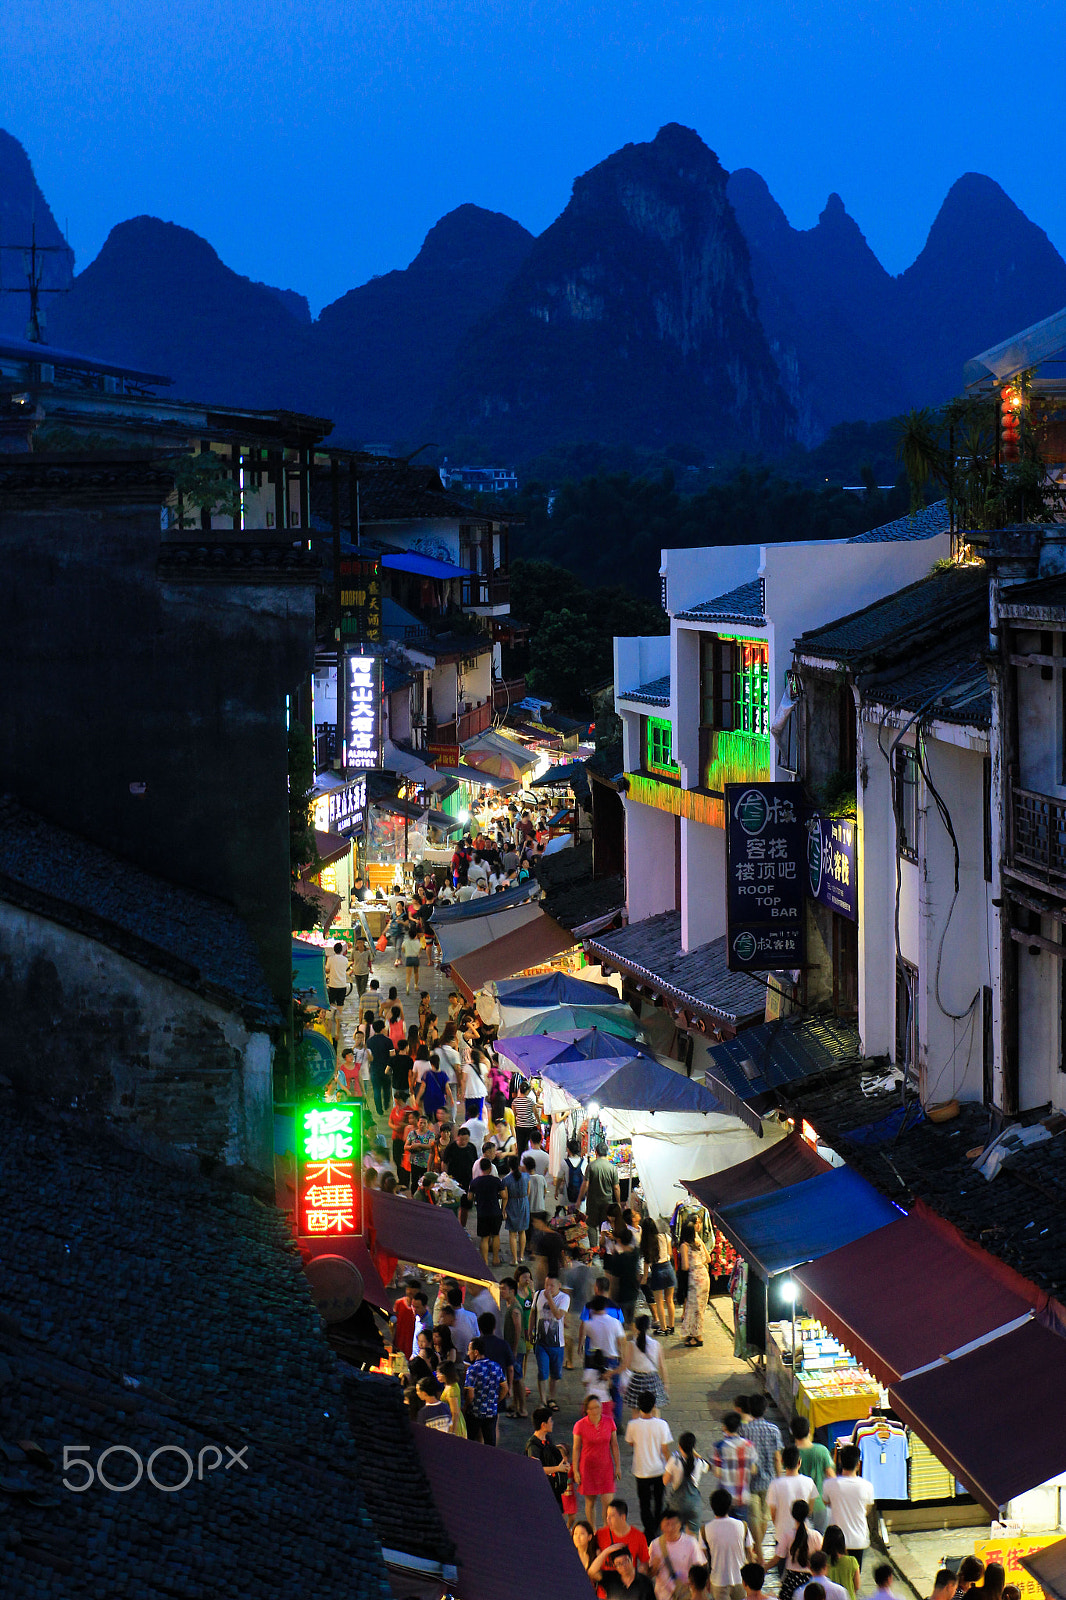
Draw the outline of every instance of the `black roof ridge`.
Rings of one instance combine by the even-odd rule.
[[[826,633],[853,621],[939,580],[974,573],[978,570],[977,564],[954,566],[927,573],[922,577],[858,608],[852,612],[833,619],[816,629],[809,630],[796,638],[795,643],[796,650]],[[971,600],[959,603],[960,609],[965,609],[977,602]],[[986,567],[981,563],[987,585],[989,575]],[[838,648],[832,659],[838,659],[844,650]],[[816,654],[815,650],[803,649],[803,654]],[[938,627],[943,625],[943,618],[937,618]],[[861,655],[861,650],[853,653]]]

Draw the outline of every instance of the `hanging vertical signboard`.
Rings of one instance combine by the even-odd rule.
[[[382,762],[382,662],[379,656],[351,652],[345,659],[345,685],[344,764],[348,772],[363,772],[380,769]]]
[[[381,562],[377,557],[345,555],[340,558],[340,624],[342,644],[380,643],[382,638]]]
[[[809,820],[808,850],[807,856],[810,897],[853,922],[858,922],[857,825],[854,819],[815,817]]]
[[[799,784],[760,782],[724,785],[727,841],[727,873],[728,967],[734,971],[762,971],[797,968],[805,959],[805,870],[808,836],[802,813],[802,796]]]
[[[298,1105],[295,1119],[297,1235],[302,1238],[353,1237],[363,1232],[361,1176],[361,1120],[357,1104],[309,1104]]]

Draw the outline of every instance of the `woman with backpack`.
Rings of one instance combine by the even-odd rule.
[[[567,1145],[561,1171],[556,1181],[556,1199],[561,1198],[565,1193],[565,1202],[569,1210],[576,1209],[588,1165],[587,1158],[582,1155],[580,1141],[576,1139],[569,1139]]]
[[[701,1479],[709,1469],[709,1463],[697,1452],[695,1435],[689,1431],[680,1435],[677,1449],[671,1457],[662,1476],[666,1492],[666,1505],[680,1518],[683,1530],[697,1533],[702,1523],[703,1505],[699,1487]]]

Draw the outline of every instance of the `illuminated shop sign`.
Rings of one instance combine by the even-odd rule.
[[[296,1109],[296,1178],[297,1234],[303,1238],[359,1235],[363,1230],[361,1180],[361,1128],[358,1105],[306,1104]]]
[[[726,784],[728,963],[730,971],[793,969],[803,965],[805,949],[804,869],[807,850],[807,833],[801,809],[802,792],[799,784],[777,783]]]
[[[340,834],[360,834],[364,831],[366,815],[366,779],[364,775],[347,784],[342,788],[330,792],[327,798],[328,831]]]
[[[345,764],[347,771],[379,770],[382,761],[381,734],[382,669],[381,658],[373,655],[351,654],[346,659]]]

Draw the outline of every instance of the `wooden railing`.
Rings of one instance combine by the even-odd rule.
[[[430,730],[429,742],[433,744],[450,745],[460,745],[482,733],[491,726],[493,714],[492,700],[486,700],[481,704],[459,715],[455,721],[447,724],[435,724]]]
[[[1066,801],[1014,785],[1011,789],[1011,803],[1010,834],[1012,863],[1032,870],[1044,878],[1066,881]]]
[[[494,606],[508,605],[510,601],[510,575],[500,570],[489,576],[475,574],[462,580],[461,589],[461,603],[465,606]]]

